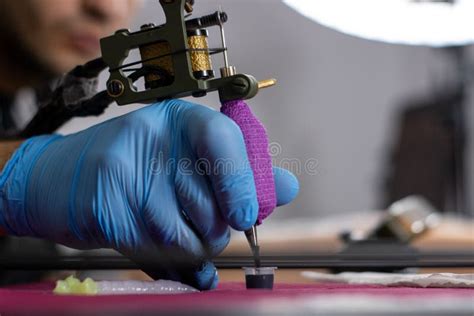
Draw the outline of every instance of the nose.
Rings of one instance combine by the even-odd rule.
[[[117,22],[127,20],[134,11],[134,7],[136,0],[82,0],[83,8],[86,14],[87,14],[94,19],[102,23],[112,22]]]

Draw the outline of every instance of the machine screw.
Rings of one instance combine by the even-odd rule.
[[[115,34],[127,33],[130,32],[129,29],[123,28],[124,29],[120,29],[116,31],[115,30]]]
[[[150,29],[155,27],[156,25],[153,23],[148,23],[143,25],[139,28],[142,30]]]
[[[204,16],[186,21],[186,27],[188,30],[192,30],[211,27],[212,26],[222,25],[228,21],[228,15],[224,12],[218,11],[214,13]]]
[[[232,88],[233,91],[238,94],[244,94],[248,91],[249,87],[249,85],[248,81],[244,78],[242,78],[238,77],[233,80],[231,84]]]
[[[123,84],[120,80],[115,79],[108,82],[107,86],[107,90],[108,94],[112,97],[118,97],[122,95],[124,93],[125,89],[124,85]]]
[[[193,11],[194,0],[189,0],[185,2],[185,11],[188,13],[192,13]]]

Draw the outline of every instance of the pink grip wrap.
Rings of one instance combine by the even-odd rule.
[[[222,103],[221,112],[235,121],[242,131],[250,164],[253,171],[259,208],[257,224],[261,224],[264,219],[271,214],[276,206],[276,199],[275,184],[272,169],[272,161],[268,149],[269,146],[267,133],[263,125],[255,116],[247,104],[242,100],[230,101]]]

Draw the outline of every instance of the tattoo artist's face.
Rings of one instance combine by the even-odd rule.
[[[137,7],[140,0],[15,0],[6,0],[7,11],[12,23],[12,27],[16,27],[16,33],[20,37],[24,47],[39,62],[54,74],[59,74],[67,71],[78,65],[95,58],[100,55],[99,39],[112,34],[117,29],[127,27]]]

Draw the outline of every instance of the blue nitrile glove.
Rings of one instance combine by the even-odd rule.
[[[236,124],[224,115],[205,107],[178,100],[171,100],[147,107],[68,136],[50,135],[35,137],[24,142],[7,164],[0,178],[0,227],[5,227],[11,234],[44,238],[78,249],[113,248],[136,261],[158,262],[152,276],[182,281],[203,290],[215,287],[218,280],[215,268],[210,259],[220,253],[229,242],[229,225],[238,230],[248,229],[255,223],[258,209],[253,177],[248,161],[242,134]],[[296,195],[298,190],[297,180],[290,172],[274,168],[279,204],[289,203]],[[175,268],[173,262],[184,257],[190,265],[184,270]]]

